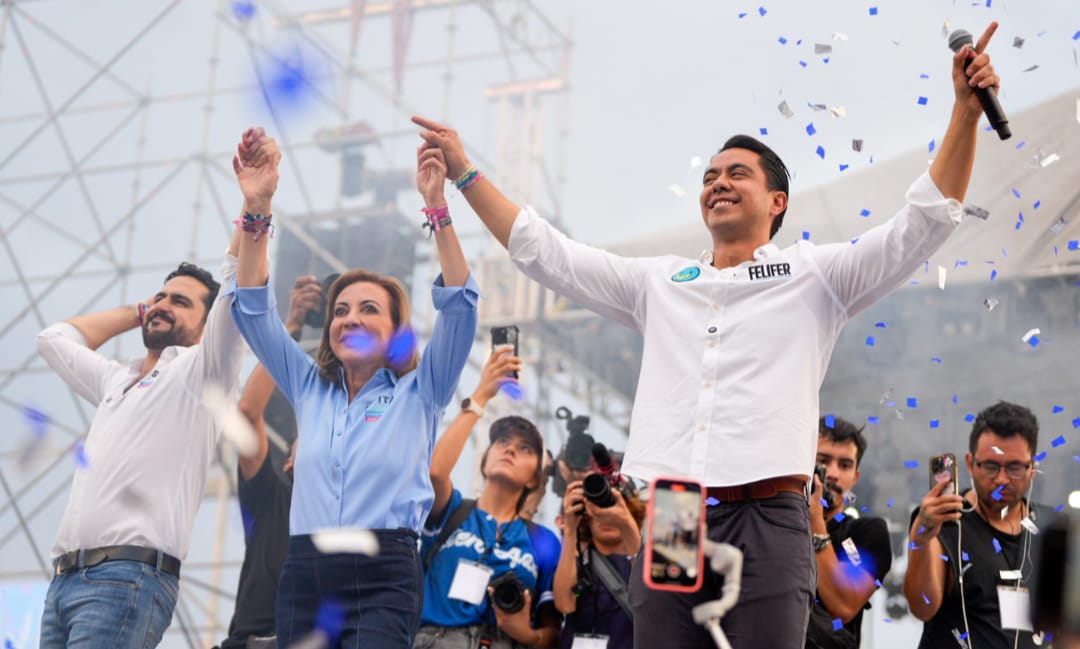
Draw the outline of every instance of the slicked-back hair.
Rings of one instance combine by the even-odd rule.
[[[1032,454],[1036,452],[1038,440],[1038,425],[1036,417],[1028,408],[1015,404],[1003,401],[999,402],[982,410],[975,418],[969,440],[969,450],[974,458],[979,438],[982,434],[989,432],[1003,438],[1018,436],[1022,437],[1027,443]]]
[[[316,361],[321,378],[331,382],[337,382],[341,362],[333,352],[330,343],[330,328],[334,318],[334,311],[337,300],[343,290],[354,283],[365,282],[377,285],[386,290],[390,297],[390,314],[395,333],[411,322],[410,301],[406,290],[398,279],[362,269],[354,269],[343,274],[331,285],[327,297],[327,311],[320,344],[316,354]],[[412,358],[403,365],[392,368],[399,377],[415,369],[419,360],[419,351],[415,349]]]
[[[182,276],[190,277],[198,281],[208,289],[208,295],[203,299],[206,309],[206,313],[204,313],[203,320],[205,322],[212,304],[216,299],[220,289],[220,283],[214,280],[213,275],[207,270],[196,265],[186,262],[182,262],[177,269],[173,271],[166,277],[165,282],[167,282],[174,278]]]
[[[766,177],[766,186],[769,191],[781,191],[789,196],[789,189],[790,173],[782,159],[769,147],[757,139],[745,134],[740,134],[731,137],[723,145],[717,153],[732,149],[744,149],[758,154],[760,165]],[[770,231],[770,239],[775,236],[781,226],[787,210],[785,209],[772,220]]]
[[[867,447],[867,441],[862,432],[865,427],[857,427],[852,423],[840,417],[833,417],[833,424],[830,428],[827,424],[826,417],[820,417],[819,422],[819,436],[833,442],[842,444],[849,443],[854,443],[856,447],[856,470],[860,464]]]

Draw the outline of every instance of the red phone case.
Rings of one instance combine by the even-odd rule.
[[[648,530],[644,552],[644,561],[643,572],[644,582],[650,589],[678,592],[697,592],[701,588],[703,581],[704,566],[705,516],[704,486],[696,481],[679,478],[662,478],[654,479],[650,485],[650,495],[647,511]],[[682,585],[654,582],[652,578],[652,560],[654,540],[654,532],[653,528],[655,497],[657,488],[674,484],[686,485],[688,489],[696,490],[700,497],[700,507],[698,515],[698,528],[697,575],[694,583],[690,585]]]

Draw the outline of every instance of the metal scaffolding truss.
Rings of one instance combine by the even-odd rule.
[[[0,301],[0,421],[6,431],[0,453],[0,594],[22,588],[28,602],[0,613],[4,633],[19,647],[32,640],[49,571],[48,553],[94,409],[66,388],[36,355],[32,338],[42,327],[73,315],[128,304],[157,291],[162,277],[182,259],[216,269],[240,201],[229,161],[240,132],[252,122],[262,123],[280,141],[286,160],[274,209],[280,239],[291,238],[308,251],[310,268],[349,268],[349,252],[326,244],[325,230],[375,218],[417,224],[418,199],[410,194],[416,134],[408,115],[423,112],[475,135],[468,154],[517,199],[535,204],[557,220],[563,195],[571,39],[556,21],[531,0],[353,0],[314,9],[299,1],[165,0],[146,1],[0,0]],[[504,254],[486,258],[491,239],[475,225],[460,228],[479,280],[493,283],[482,316],[486,324],[513,319],[537,336],[527,349],[536,360],[539,390],[529,404],[538,421],[550,414],[552,393],[626,426],[628,399],[559,346],[552,324],[573,311],[508,268]],[[164,646],[209,646],[226,634],[243,545],[235,501],[235,470],[232,449],[221,448],[197,519],[176,613]],[[117,360],[137,356],[141,348],[134,332],[110,341],[101,351]],[[436,267],[426,245],[417,245],[415,284],[424,285]],[[422,336],[432,315],[421,308],[417,324]],[[466,209],[461,196],[449,196],[452,208]]]

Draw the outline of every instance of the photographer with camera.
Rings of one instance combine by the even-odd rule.
[[[535,426],[520,416],[498,418],[489,429],[490,443],[480,463],[485,485],[478,499],[466,501],[450,480],[452,471],[488,401],[495,396],[511,371],[520,371],[523,363],[506,347],[496,348],[483,368],[479,385],[471,396],[462,402],[462,410],[435,444],[430,475],[436,498],[422,536],[421,555],[425,564],[424,605],[414,649],[453,649],[549,647],[557,644],[561,619],[553,604],[551,588],[559,553],[559,542],[554,533],[519,516],[529,493],[538,487],[542,479],[543,438]]]
[[[811,612],[806,645],[807,649],[853,649],[859,646],[863,610],[870,607],[868,602],[891,567],[892,554],[887,525],[884,519],[875,517],[862,518],[844,513],[846,495],[857,483],[861,474],[859,467],[868,444],[860,428],[841,417],[820,417],[814,488],[810,501],[810,523],[818,575],[816,600]],[[842,626],[837,629],[836,620],[841,620]]]
[[[645,516],[645,507],[636,494],[616,471],[614,480],[603,473],[592,473],[583,481],[574,481],[568,485],[562,502],[561,517],[564,529],[562,550],[554,582],[555,605],[566,617],[562,638],[562,649],[570,649],[575,646],[575,639],[583,636],[604,642],[607,649],[631,649],[633,645],[633,616],[627,592],[632,556],[638,552],[641,544],[641,526]]]
[[[1048,529],[1059,517],[1051,507],[1029,502],[1035,471],[1034,455],[1038,447],[1038,423],[1028,408],[1002,401],[979,412],[972,427],[965,463],[974,488],[960,494],[951,477],[937,482],[913,513],[909,534],[908,566],[904,581],[904,593],[913,615],[925,622],[919,648],[955,647],[958,642],[970,639],[977,649],[1033,648],[1047,643],[1041,631],[1033,634],[1029,613],[1029,590],[1033,574],[1039,571],[1039,557],[1032,552],[1033,538],[1039,528]]]

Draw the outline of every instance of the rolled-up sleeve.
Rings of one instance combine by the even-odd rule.
[[[202,369],[201,378],[209,383],[217,384],[227,393],[231,393],[239,384],[240,372],[244,356],[244,346],[243,341],[230,313],[231,294],[223,289],[212,304],[198,349],[198,358]],[[238,259],[226,252],[221,268],[222,286],[235,285]]]
[[[909,188],[906,195],[906,205],[890,220],[864,233],[854,244],[842,243],[818,247],[827,256],[819,261],[825,276],[840,303],[840,308],[850,317],[865,309],[899,286],[929,257],[940,248],[962,221],[962,206],[957,200],[945,198],[928,173],[924,172]]]
[[[36,346],[39,354],[70,388],[93,405],[98,406],[104,397],[106,383],[109,375],[121,365],[110,360],[87,347],[85,337],[75,326],[65,322],[61,322],[45,328],[36,336]]]
[[[232,303],[232,316],[241,334],[288,400],[295,405],[303,381],[314,369],[314,360],[291,338],[277,314],[275,297],[269,286],[236,288],[235,280],[226,291],[236,296]]]
[[[432,291],[433,304],[438,313],[430,340],[417,368],[418,389],[422,398],[437,409],[445,408],[453,396],[476,335],[478,317],[477,308],[479,289],[471,275],[462,287],[445,287],[441,274],[435,281]]]

